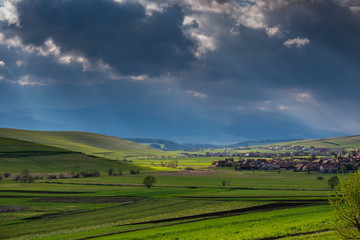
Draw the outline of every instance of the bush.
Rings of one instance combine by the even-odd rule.
[[[114,169],[113,168],[109,168],[108,170],[108,174],[109,176],[113,176]]]
[[[67,178],[62,172],[59,176],[60,179],[63,179]]]
[[[14,180],[17,181],[23,182],[26,183],[32,183],[35,179],[34,177],[30,175],[30,171],[26,169],[27,170],[24,170],[21,174],[16,176]]]
[[[73,178],[79,178],[80,177],[80,173],[78,172],[73,172],[71,173]]]
[[[52,175],[48,175],[47,178],[48,179],[57,179],[57,176],[54,174],[50,174]]]
[[[186,167],[185,170],[192,170],[190,171],[195,170],[191,167]]]
[[[324,177],[322,176],[318,176],[317,179],[320,180],[324,180]]]
[[[132,174],[139,174],[139,172],[140,174],[139,169],[135,170],[132,169],[132,171],[131,169],[129,173]]]
[[[4,173],[4,177],[6,178],[10,177],[11,174],[9,173]]]
[[[81,176],[86,177],[99,177],[100,175],[99,171],[95,169],[90,169],[92,170],[81,171],[80,174]]]

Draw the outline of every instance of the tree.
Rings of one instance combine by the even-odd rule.
[[[315,161],[317,158],[315,154],[312,154],[310,158],[309,159],[311,162]]]
[[[109,168],[108,171],[108,175],[110,176],[114,175],[113,174],[114,169],[113,168]]]
[[[329,187],[330,185],[331,189],[332,190],[333,190],[335,186],[339,184],[339,180],[338,176],[334,176],[332,177],[328,180]]]
[[[154,184],[156,183],[156,179],[155,177],[151,175],[147,175],[147,177],[146,175],[143,181],[143,184],[148,188],[150,188]]]
[[[329,199],[330,204],[334,207],[335,223],[335,228],[340,235],[346,239],[360,239],[360,180],[360,172],[349,174],[340,178],[340,190],[333,192]]]
[[[27,183],[31,183],[33,182],[35,178],[34,177],[30,175],[30,171],[27,169],[25,169],[20,175],[16,176],[15,180],[19,180],[21,182]]]

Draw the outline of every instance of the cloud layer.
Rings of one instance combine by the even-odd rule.
[[[28,95],[36,88],[51,108],[70,106],[64,99],[54,97],[48,92],[56,92],[59,97],[68,89],[76,86],[79,97],[91,94],[95,101],[77,99],[79,107],[86,107],[98,102],[106,105],[124,101],[132,102],[140,109],[146,109],[148,105],[157,105],[158,114],[163,114],[170,103],[176,108],[186,109],[190,113],[217,123],[235,127],[238,120],[265,112],[273,115],[275,119],[289,121],[311,127],[348,134],[359,133],[360,110],[356,107],[360,102],[357,91],[360,86],[360,42],[360,2],[353,0],[342,1],[276,0],[181,0],[94,0],[46,1],[4,0],[0,8],[0,83],[4,91],[13,92],[12,109],[40,106],[39,101],[31,100],[25,105],[18,98]],[[100,93],[89,91],[88,87],[95,89],[101,86],[104,90]],[[341,115],[342,121],[336,119]]]

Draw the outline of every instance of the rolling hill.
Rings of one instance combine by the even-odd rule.
[[[92,155],[96,155],[114,159],[134,156],[149,155],[164,155],[164,152],[133,142],[119,138],[95,133],[71,131],[43,131],[25,130],[4,128],[0,128],[0,137],[5,137],[34,142],[60,148],[67,149],[72,151],[81,152]]]
[[[277,145],[299,145],[307,147],[309,147],[313,146],[317,148],[328,148],[332,149],[349,148],[360,148],[360,135],[356,135],[352,136],[336,137],[329,138],[313,139],[294,141],[287,142],[276,144]]]
[[[7,172],[12,173],[20,173],[22,170],[27,169],[31,172],[40,173],[48,173],[71,172],[76,167],[80,170],[96,169],[101,172],[105,173],[109,168],[113,168],[117,172],[119,168],[123,171],[128,171],[132,169],[142,169],[134,165],[114,160],[105,159],[100,157],[86,155],[82,153],[36,143],[22,140],[0,137],[0,172],[3,173]]]

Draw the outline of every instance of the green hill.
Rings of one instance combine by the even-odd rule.
[[[328,148],[332,149],[349,148],[360,148],[360,135],[353,135],[355,136],[336,137],[328,138],[314,139],[304,140],[294,141],[276,144],[279,145],[299,145],[307,147],[309,147],[313,146],[317,148]]]
[[[67,149],[73,151],[82,152],[87,154],[101,156],[114,159],[128,157],[146,155],[164,155],[165,153],[159,150],[153,149],[147,146],[119,138],[110,136],[86,132],[68,131],[42,131],[24,130],[16,129],[0,128],[0,137],[5,137],[29,141],[56,147]]]
[[[113,168],[116,171],[121,168],[123,172],[133,169],[141,169],[134,165],[114,160],[110,160],[94,156],[89,156],[85,154],[64,149],[22,140],[0,137],[0,173],[10,172],[11,173],[20,173],[22,170],[27,169],[31,172],[36,173],[54,173],[71,172],[76,167],[80,170],[96,169],[104,174],[109,168]]]

